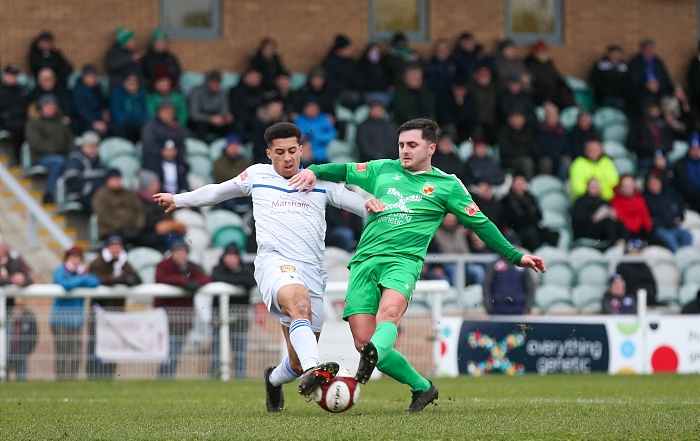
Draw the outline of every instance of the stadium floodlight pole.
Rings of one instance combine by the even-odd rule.
[[[637,318],[639,323],[639,327],[642,331],[640,336],[641,340],[641,351],[643,363],[642,366],[642,374],[649,374],[650,372],[649,366],[650,362],[648,359],[648,349],[647,334],[648,330],[647,309],[647,289],[637,289]]]

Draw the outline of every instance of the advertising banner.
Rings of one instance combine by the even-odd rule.
[[[168,359],[169,345],[168,321],[165,310],[161,308],[144,311],[132,312],[107,312],[98,308],[96,312],[96,357],[108,362],[164,362]]]
[[[648,356],[647,361],[647,371],[653,373],[700,373],[700,320],[696,317],[686,316],[669,318],[671,317],[650,318],[647,333]]]

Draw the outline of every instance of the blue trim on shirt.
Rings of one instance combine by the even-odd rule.
[[[295,189],[286,189],[270,185],[262,184],[255,184],[251,187],[256,188],[267,188],[276,190],[281,191],[285,193],[295,193],[299,191]],[[315,188],[311,191],[313,192],[317,192],[325,194],[327,190],[323,189],[319,189]]]

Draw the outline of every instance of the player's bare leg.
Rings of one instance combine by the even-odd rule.
[[[348,317],[348,319],[353,336],[355,346],[360,354],[360,361],[356,372],[355,379],[360,383],[365,384],[371,376],[377,363],[377,352],[375,346],[370,340],[374,333],[376,328],[376,317],[372,314],[356,314]]]

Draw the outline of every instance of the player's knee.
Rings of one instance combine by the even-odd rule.
[[[403,312],[400,308],[392,306],[384,308],[377,313],[377,323],[386,322],[391,322],[398,325],[398,323],[401,317]]]

